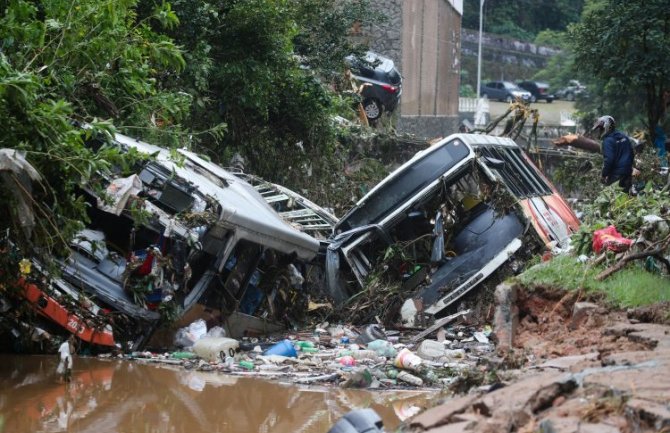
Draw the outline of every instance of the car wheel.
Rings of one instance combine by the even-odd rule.
[[[553,101],[553,99],[552,98],[548,98],[546,101],[546,103],[552,103]]]
[[[569,101],[573,101],[575,100],[575,96],[574,93],[569,93],[566,95],[566,99]]]
[[[513,102],[513,98],[514,99],[511,95],[507,95],[507,97],[505,99],[506,102],[509,103]]]
[[[530,102],[533,103],[537,102],[537,99],[535,95],[532,95],[530,99]]]
[[[363,101],[363,107],[367,118],[373,121],[378,119],[383,114],[383,109],[379,101],[375,99],[367,99]]]

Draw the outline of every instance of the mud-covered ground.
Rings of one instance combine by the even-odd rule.
[[[465,393],[447,398],[435,407],[417,416],[407,423],[405,430],[413,432],[540,432],[544,433],[613,432],[670,432],[670,328],[667,324],[669,311],[667,303],[631,311],[611,310],[592,299],[582,299],[578,293],[546,289],[526,290],[518,288],[516,303],[518,322],[510,324],[514,330],[514,342],[512,350],[504,354],[507,366],[519,365],[515,370],[502,367],[494,373],[499,380],[494,386],[472,387]],[[658,323],[643,322],[649,319]]]

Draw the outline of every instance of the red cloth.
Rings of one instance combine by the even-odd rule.
[[[593,233],[593,238],[592,245],[593,249],[596,253],[600,253],[604,249],[619,252],[625,251],[629,248],[633,241],[622,236],[613,225],[611,225],[605,228],[597,230]]]

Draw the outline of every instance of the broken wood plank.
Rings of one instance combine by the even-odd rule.
[[[461,316],[469,314],[471,310],[468,309],[443,318],[436,320],[435,324],[411,338],[409,342],[415,343],[420,339],[424,338],[428,335]]]

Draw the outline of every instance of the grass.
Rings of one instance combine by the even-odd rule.
[[[650,273],[636,264],[632,264],[614,274],[603,281],[598,281],[594,278],[606,267],[581,263],[574,257],[565,255],[556,257],[550,261],[535,265],[516,278],[517,281],[526,286],[530,287],[542,285],[570,290],[584,290],[588,292],[605,294],[607,298],[619,307],[637,307],[652,304],[663,301],[670,301],[670,279],[657,274]]]

